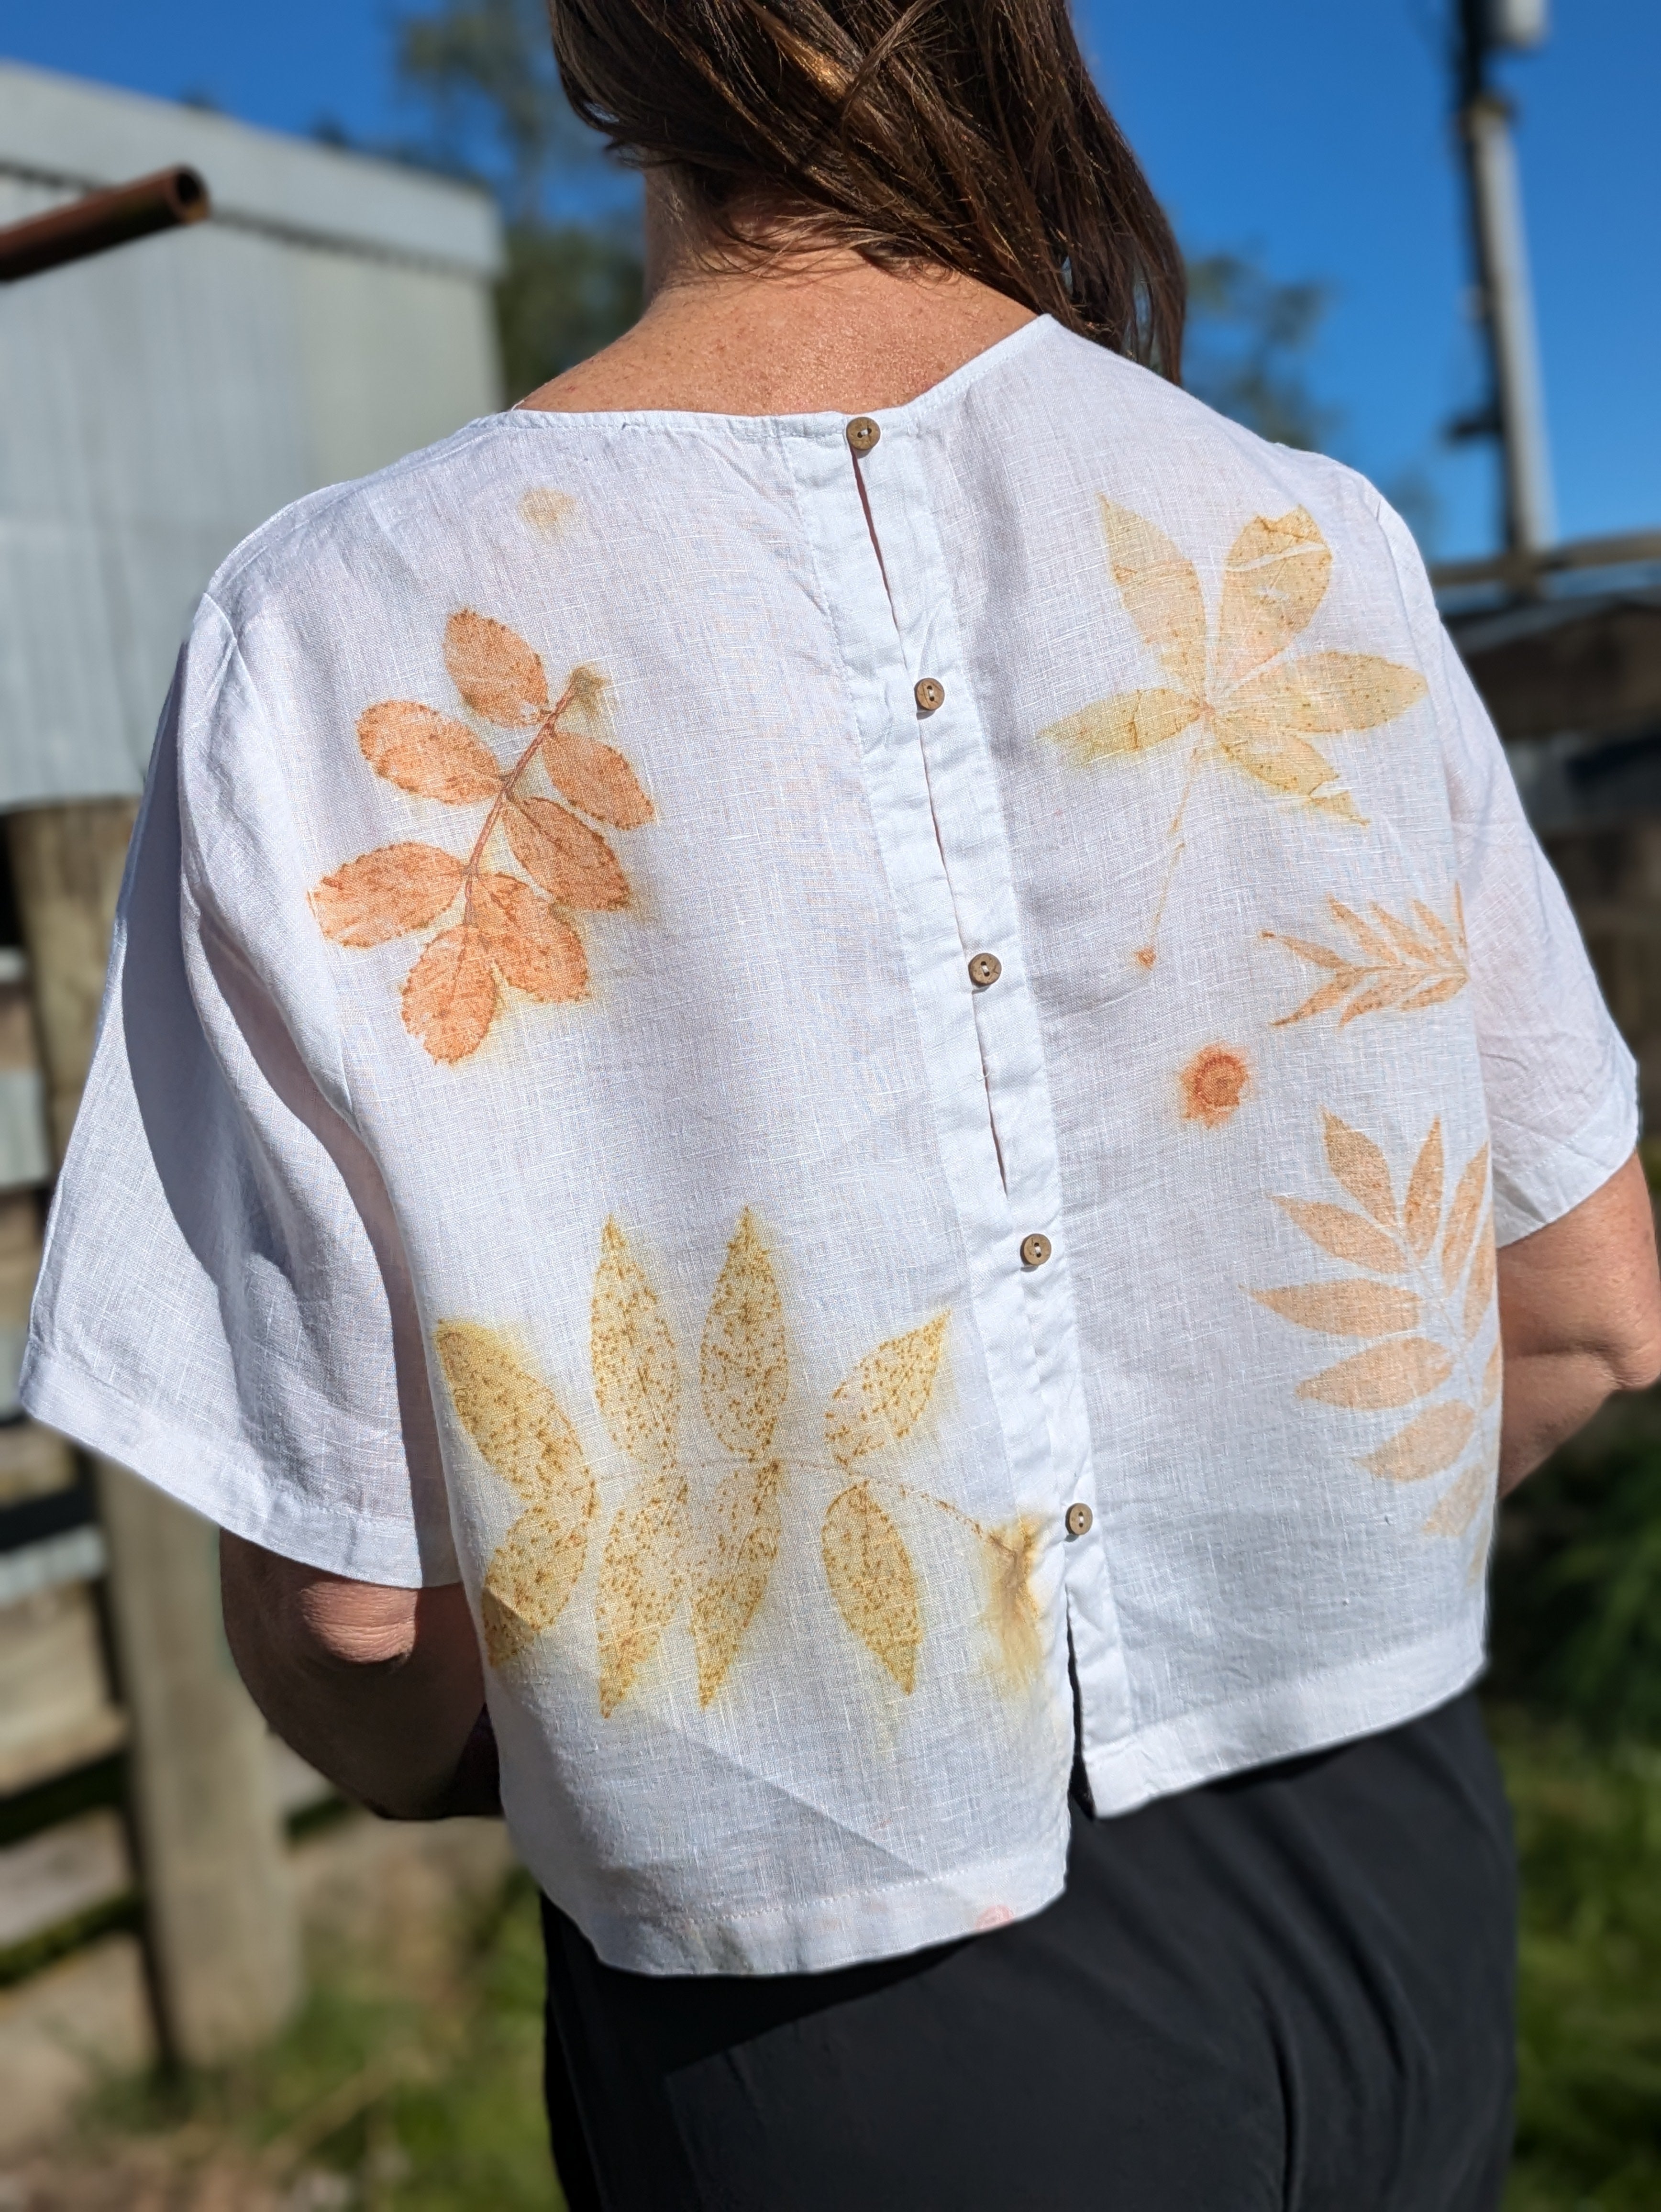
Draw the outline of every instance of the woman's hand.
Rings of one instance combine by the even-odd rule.
[[[418,1819],[499,1812],[495,1747],[484,1711],[483,1675],[478,1642],[464,1590],[459,1583],[416,1590],[356,1582],[291,1560],[222,1531],[220,1579],[227,1639],[244,1682],[274,1731],[343,1791],[388,1818]]]
[[[1635,1155],[1608,1182],[1560,1220],[1499,1250],[1498,1284],[1505,1373],[1499,1490],[1504,1496],[1585,1423],[1614,1390],[1646,1389],[1661,1375],[1661,1294],[1653,1216],[1642,1166]]]

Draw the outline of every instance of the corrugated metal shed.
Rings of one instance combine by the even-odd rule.
[[[275,510],[313,488],[368,472],[501,404],[489,286],[500,262],[499,222],[484,193],[418,173],[254,130],[225,118],[11,64],[0,64],[0,222],[20,220],[88,189],[184,161],[202,171],[216,203],[214,221],[0,290],[0,810],[56,799],[120,796],[137,790],[179,638],[196,597],[224,552]]]

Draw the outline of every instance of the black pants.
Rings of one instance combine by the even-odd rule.
[[[1402,1727],[1095,1822],[1075,1802],[1067,1893],[1036,1917],[970,1941],[823,1975],[752,1978],[642,1977],[606,1967],[565,1916],[545,1907],[549,1973],[548,2095],[555,2154],[572,2212],[1494,2212],[1509,2158],[1515,1877],[1508,1812],[1472,1695]]]

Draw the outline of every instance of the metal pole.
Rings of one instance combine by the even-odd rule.
[[[1542,552],[1555,540],[1556,521],[1541,370],[1519,180],[1512,134],[1512,106],[1489,82],[1488,61],[1499,44],[1524,42],[1519,34],[1506,35],[1508,19],[1530,13],[1513,2],[1509,9],[1493,0],[1460,0],[1457,63],[1459,122],[1469,191],[1482,316],[1488,354],[1492,402],[1479,421],[1498,432],[1503,454],[1505,541],[1510,551],[1526,556]]]

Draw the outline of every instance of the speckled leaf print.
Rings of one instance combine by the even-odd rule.
[[[439,1324],[435,1343],[459,1418],[487,1463],[527,1505],[488,1564],[480,1601],[487,1655],[495,1668],[508,1664],[560,1617],[581,1576],[598,1501],[595,1486],[576,1437],[551,1391],[521,1364],[503,1338],[478,1325],[450,1322]]]
[[[609,1718],[629,1693],[639,1672],[652,1658],[684,1594],[691,1540],[688,1484],[678,1470],[668,1470],[636,1483],[612,1522],[603,1551],[596,1613],[599,1668],[599,1695],[601,1717]]]
[[[1311,995],[1272,1026],[1287,1026],[1337,1011],[1340,1028],[1365,1015],[1384,1012],[1413,1012],[1445,1003],[1463,992],[1469,981],[1468,949],[1461,892],[1454,886],[1451,924],[1444,923],[1431,908],[1417,899],[1411,903],[1413,923],[1374,902],[1369,921],[1334,896],[1327,900],[1332,920],[1353,942],[1344,948],[1266,930],[1262,934],[1317,969],[1325,976]]]
[[[1409,1486],[1455,1472],[1456,1480],[1422,1525],[1427,1534],[1463,1537],[1493,1492],[1500,1373],[1498,1334],[1484,1359],[1475,1349],[1494,1318],[1495,1269],[1492,1218],[1484,1218],[1488,1158],[1486,1145],[1466,1164],[1444,1217],[1445,1148],[1440,1120],[1433,1122],[1413,1158],[1400,1205],[1385,1152],[1370,1138],[1329,1113],[1323,1116],[1323,1145],[1329,1172],[1351,1205],[1278,1196],[1275,1202],[1319,1252],[1365,1271],[1360,1275],[1251,1293],[1285,1321],[1327,1335],[1368,1339],[1367,1346],[1299,1383],[1299,1398],[1362,1415],[1420,1407],[1355,1458],[1378,1480]]]
[[[860,1363],[833,1395],[826,1417],[826,1439],[837,1462],[850,1468],[858,1458],[902,1439],[914,1427],[929,1402],[938,1370],[947,1316],[941,1315],[924,1326],[881,1345]]]
[[[417,701],[383,701],[365,709],[356,726],[361,752],[374,774],[410,795],[456,807],[488,802],[488,810],[465,860],[435,845],[398,842],[356,857],[320,880],[311,897],[322,931],[342,946],[368,948],[440,922],[460,901],[460,921],[435,935],[411,969],[400,993],[404,1024],[435,1061],[454,1065],[478,1050],[503,1005],[502,987],[544,1006],[574,1002],[587,995],[590,969],[577,915],[622,910],[631,903],[629,881],[608,841],[591,823],[635,830],[651,819],[654,809],[624,757],[600,736],[608,718],[606,679],[590,666],[573,668],[557,700],[551,700],[542,657],[511,628],[470,609],[451,617],[444,635],[445,665],[462,702],[480,722],[532,736],[507,767],[472,725]],[[526,787],[538,767],[560,799]],[[501,867],[499,858],[510,857],[522,874]]]
[[[915,1687],[917,1656],[923,1632],[916,1573],[907,1548],[892,1519],[878,1501],[868,1481],[858,1481],[839,1492],[826,1510],[821,1533],[822,1554],[827,1584],[846,1625],[909,1696]]]
[[[747,1208],[735,1230],[709,1307],[701,1347],[700,1375],[703,1407],[710,1426],[726,1449],[757,1463],[767,1458],[788,1389],[788,1364],[782,1305],[771,1261]]]
[[[1167,833],[1170,860],[1145,941],[1134,956],[1141,965],[1153,965],[1164,913],[1183,847],[1183,825],[1196,777],[1208,764],[1234,771],[1262,789],[1339,821],[1365,822],[1332,762],[1308,740],[1375,729],[1400,717],[1427,695],[1420,672],[1367,653],[1323,651],[1286,657],[1325,598],[1333,556],[1313,517],[1301,507],[1279,518],[1256,517],[1243,528],[1227,555],[1217,629],[1213,635],[1197,569],[1153,522],[1103,497],[1099,505],[1110,566],[1124,608],[1162,672],[1164,683],[1085,706],[1040,733],[1084,763],[1147,753],[1195,732],[1180,799]]]

